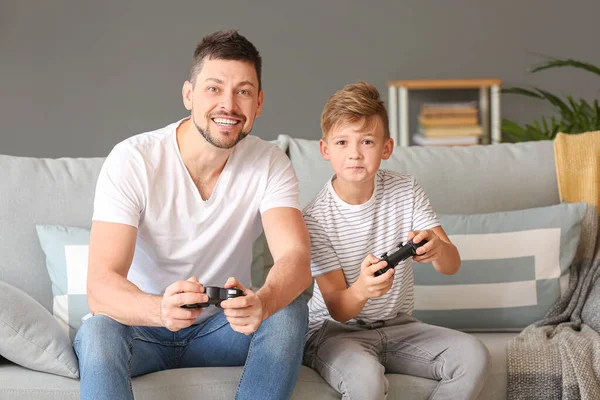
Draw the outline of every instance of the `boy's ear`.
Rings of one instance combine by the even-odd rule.
[[[330,159],[328,148],[326,141],[324,139],[320,139],[320,143],[319,141],[320,147],[320,151],[323,158],[325,160],[329,161]]]
[[[384,148],[382,154],[382,160],[386,160],[389,159],[392,154],[394,146],[394,142],[392,138],[388,138],[386,142],[384,144]]]

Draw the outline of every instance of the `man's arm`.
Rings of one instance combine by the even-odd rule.
[[[126,325],[135,325],[158,326],[162,325],[160,319],[160,307],[161,297],[144,293],[126,278],[133,258],[137,233],[137,229],[129,225],[114,223],[94,221],[92,225],[90,240],[87,285],[88,301],[92,315],[101,314],[106,315]]]
[[[135,227],[124,224],[94,221],[92,225],[90,240],[87,285],[88,301],[92,314],[106,315],[125,325],[158,326],[164,326],[172,330],[177,330],[188,325],[188,321],[194,321],[202,309],[181,309],[178,305],[185,304],[198,303],[207,301],[206,295],[197,292],[201,290],[198,282],[183,281],[177,282],[167,288],[164,297],[145,293],[127,279],[127,274],[130,268],[134,254],[137,231]]]
[[[277,207],[265,211],[262,215],[262,223],[270,250],[275,262],[269,273],[263,286],[257,293],[263,306],[263,321],[279,310],[284,308],[300,295],[312,282],[310,267],[310,244],[308,232],[301,213],[298,209],[287,207]]]

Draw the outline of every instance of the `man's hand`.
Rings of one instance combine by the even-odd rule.
[[[417,255],[413,257],[413,260],[422,263],[427,263],[436,261],[443,257],[447,243],[440,239],[433,230],[427,230],[419,231],[418,230],[409,232],[407,240],[413,240],[413,243],[418,244],[423,240],[427,240],[427,243],[420,247],[416,251]]]
[[[230,277],[224,286],[226,288],[237,288],[243,291],[244,295],[239,297],[222,301],[220,306],[224,309],[224,313],[233,330],[248,335],[254,333],[259,327],[263,320],[263,305],[261,299],[252,291],[246,288],[234,278]]]
[[[372,254],[368,254],[361,264],[360,276],[353,285],[357,285],[358,294],[365,300],[372,298],[377,298],[382,296],[389,291],[392,286],[395,270],[391,268],[380,276],[374,276],[375,272],[383,268],[387,265],[387,261],[382,261]]]
[[[175,332],[191,326],[202,312],[202,308],[189,309],[187,308],[181,308],[182,305],[189,304],[204,303],[208,301],[208,297],[205,293],[204,286],[200,283],[196,277],[192,277],[185,281],[178,281],[167,287],[163,296],[161,303],[161,319],[163,326],[171,331]]]

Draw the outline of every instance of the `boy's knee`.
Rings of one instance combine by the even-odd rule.
[[[466,334],[455,343],[455,351],[453,357],[457,357],[459,361],[458,370],[454,372],[462,371],[476,379],[481,379],[485,377],[491,366],[491,356],[488,349],[480,340],[473,336]]]
[[[476,374],[478,370],[481,377],[485,376],[491,367],[492,360],[490,352],[487,348],[479,339],[473,338],[470,354],[471,355],[469,363],[470,361]]]
[[[388,391],[388,381],[384,374],[384,372],[378,368],[361,368],[360,375],[360,379],[346,378],[341,384],[339,390],[342,394],[344,399],[385,399]]]

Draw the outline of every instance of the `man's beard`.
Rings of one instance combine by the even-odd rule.
[[[204,129],[197,124],[194,117],[192,109],[192,120],[195,126],[200,133],[208,143],[218,148],[223,149],[228,149],[232,148],[236,145],[247,136],[251,131],[251,129],[246,132],[242,129],[238,135],[236,139],[230,142],[218,141],[218,139],[211,135],[209,124],[212,118],[217,118],[221,116],[234,116],[241,119],[239,123],[243,125],[245,123],[245,119],[235,114],[228,113],[229,115],[221,113],[218,115],[212,116],[208,114],[206,124],[206,129]]]

